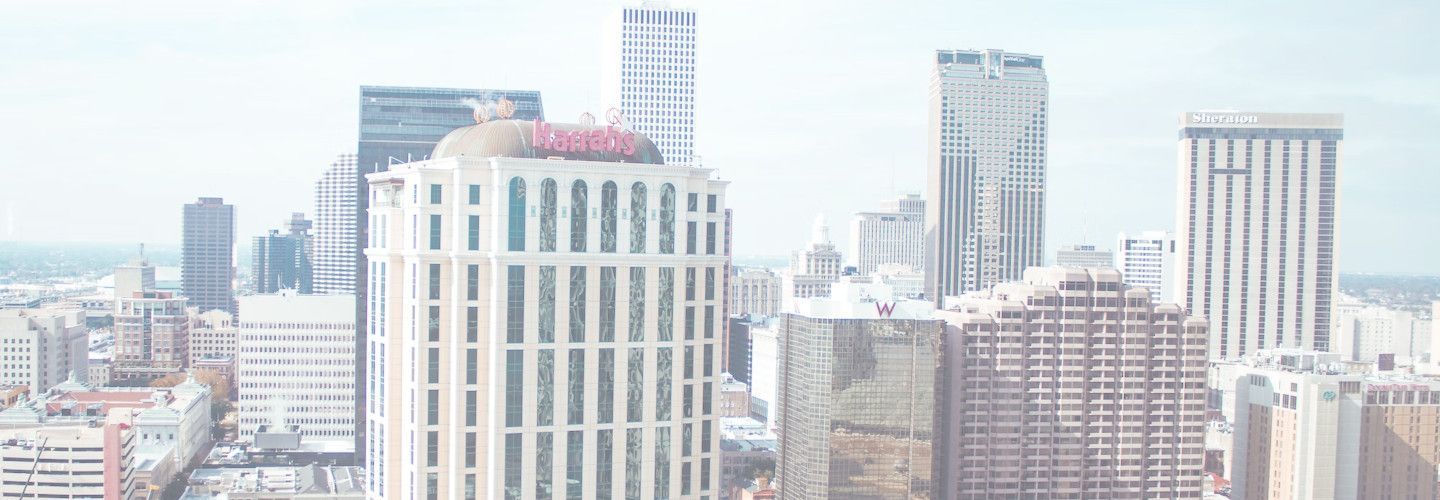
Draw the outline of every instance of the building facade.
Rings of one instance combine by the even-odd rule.
[[[622,123],[651,139],[659,148],[667,165],[686,165],[695,159],[696,33],[696,13],[693,9],[674,8],[662,2],[645,2],[638,6],[626,6],[608,20],[605,31],[602,90],[604,103],[623,112]]]
[[[896,199],[887,201],[879,212],[857,212],[851,220],[850,233],[850,256],[859,274],[869,275],[884,264],[900,264],[923,273],[925,256],[924,241],[925,201],[916,194],[907,194]]]
[[[776,316],[780,312],[782,281],[782,277],[769,269],[754,267],[738,267],[736,275],[732,282],[732,294],[734,307],[732,311],[733,315],[745,315]]]
[[[1099,268],[1108,268],[1113,266],[1114,257],[1111,251],[1097,249],[1096,245],[1081,244],[1077,245],[1062,246],[1056,253],[1056,265],[1062,267]]]
[[[1337,278],[1335,255],[1335,219],[1340,147],[1343,136],[1343,115],[1228,112],[1182,113],[1178,145],[1177,270],[1175,297],[1189,313],[1206,317],[1211,323],[1210,357],[1217,360],[1238,357],[1259,349],[1285,347],[1330,351],[1331,309]]]
[[[796,300],[796,311],[783,313],[779,318],[778,393],[779,454],[775,468],[780,492],[788,499],[865,498],[932,498],[932,457],[935,435],[936,375],[941,366],[944,322],[932,319],[933,304],[925,301],[893,301],[884,285],[854,285],[847,283],[837,286],[834,296]]]
[[[338,156],[315,183],[314,202],[314,239],[313,288],[315,294],[353,294],[356,286],[357,260],[357,192],[354,185],[358,176],[358,163],[356,154],[349,153]]]
[[[113,277],[113,291],[111,305],[111,309],[118,309],[118,298],[132,296],[134,292],[157,289],[155,269],[146,259],[140,257],[131,260],[125,264],[116,267]]]
[[[313,224],[303,218],[303,214],[295,213],[287,225],[289,230],[285,233],[275,230],[270,231],[267,235],[254,237],[251,268],[254,294],[272,294],[284,289],[297,290],[305,295],[313,292],[313,276],[312,253],[314,249],[314,242],[309,230]]]
[[[791,311],[797,299],[817,297],[829,297],[832,285],[838,281],[842,270],[842,256],[830,238],[829,227],[823,215],[818,215],[812,228],[812,238],[810,243],[805,249],[791,253],[790,267],[781,275],[781,285],[780,308],[782,312]]]
[[[88,379],[88,332],[83,311],[66,311],[42,309],[0,309],[0,349],[0,387],[26,386],[32,394],[42,394],[53,386],[75,377],[82,381]]]
[[[1234,394],[1230,410],[1233,414],[1232,499],[1265,499],[1436,498],[1440,457],[1440,382],[1387,374],[1347,373],[1337,354],[1285,349],[1258,351],[1237,362],[1222,385]]]
[[[151,380],[182,371],[189,366],[189,318],[187,314],[187,299],[169,292],[143,291],[119,300],[119,308],[114,321],[114,334],[115,344],[111,375],[112,380]]]
[[[1048,85],[1042,57],[994,50],[941,50],[937,52],[930,85],[926,237],[927,259],[925,267],[929,296],[938,302],[944,297],[985,289],[997,283],[1019,280],[1025,268],[1043,264],[1048,116]]]
[[[937,445],[937,498],[1112,498],[1117,499],[1200,498],[1205,436],[1206,323],[1172,304],[1152,304],[1147,290],[1126,287],[1116,270],[1050,267],[1026,270],[1025,281],[997,285],[992,291],[964,297],[938,314],[947,324],[941,412],[941,443]]]
[[[1113,267],[1121,272],[1127,286],[1142,287],[1150,290],[1153,302],[1173,302],[1173,282],[1175,274],[1175,239],[1171,233],[1164,231],[1147,231],[1136,234],[1120,233],[1117,237],[1115,256]]]
[[[223,311],[212,311],[201,313],[192,308],[190,314],[189,353],[192,367],[199,360],[209,358],[237,358],[238,352],[239,326],[232,315]]]
[[[351,295],[301,295],[290,289],[274,294],[244,296],[240,298],[241,320],[239,326],[238,370],[239,396],[239,433],[241,441],[252,441],[259,426],[298,426],[305,443],[319,443],[326,451],[354,449],[355,410],[354,299]]]
[[[235,211],[233,206],[224,203],[222,198],[199,198],[197,202],[185,205],[183,212],[183,229],[181,267],[182,295],[190,300],[192,305],[203,311],[218,309],[235,313],[234,294],[235,266],[234,258],[235,236]]]
[[[1345,307],[1337,305],[1333,310],[1335,321],[1331,351],[1339,354],[1347,361],[1375,362],[1381,354],[1394,354],[1397,360],[1409,364],[1420,361],[1423,355],[1430,352],[1430,324],[1422,320],[1417,320],[1412,312],[1376,306],[1357,305]]]
[[[711,179],[712,170],[664,164],[656,147],[643,136],[608,127],[500,120],[458,129],[438,144],[430,161],[394,166],[389,172],[371,175],[369,270],[367,412],[367,488],[373,498],[536,498],[562,494],[582,498],[715,498],[718,486],[718,409],[723,253],[721,246],[725,182]],[[585,151],[573,151],[561,139],[587,142]]]

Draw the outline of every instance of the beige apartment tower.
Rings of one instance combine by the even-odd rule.
[[[1286,114],[1225,111],[1182,113],[1178,143],[1178,171],[1175,299],[1191,314],[1208,319],[1212,328],[1208,355],[1213,359],[1237,358],[1260,349],[1283,347],[1331,351],[1331,308],[1337,282],[1335,246],[1337,189],[1344,116],[1337,114]]]
[[[1049,267],[1027,269],[1024,281],[1007,283],[946,303],[949,309],[936,314],[947,323],[938,415],[940,440],[936,445],[936,499],[1044,498],[1063,499],[1099,498],[1114,499],[1201,498],[1204,423],[1206,322],[1185,315],[1176,304],[1153,304],[1148,290],[1125,286],[1115,270]]]

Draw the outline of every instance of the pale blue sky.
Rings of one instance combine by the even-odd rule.
[[[737,254],[783,254],[804,244],[817,209],[825,211],[842,246],[851,212],[875,208],[893,193],[924,190],[928,64],[936,48],[996,48],[1045,56],[1052,99],[1047,244],[1051,248],[1084,240],[1110,248],[1116,232],[1171,228],[1174,218],[1176,114],[1186,110],[1224,108],[1278,112],[1341,112],[1347,115],[1338,227],[1340,271],[1440,273],[1440,138],[1440,2],[1268,2],[1261,6],[1238,2],[770,2],[740,0],[695,3],[700,13],[698,147],[705,163],[730,181]],[[217,6],[206,3],[34,3],[6,6],[0,27],[0,240],[179,243],[180,205],[200,196],[221,196],[238,206],[240,242],[280,225],[290,211],[311,211],[312,182],[336,154],[355,150],[358,86],[363,84],[535,89],[543,92],[548,117],[559,122],[598,109],[600,23],[617,4],[591,1],[541,2],[505,0],[443,3],[263,2]]]

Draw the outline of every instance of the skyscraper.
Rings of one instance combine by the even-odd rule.
[[[311,223],[303,218],[303,214],[295,213],[290,220],[288,233],[283,234],[276,230],[270,231],[267,235],[255,237],[252,255],[252,275],[255,293],[264,294],[275,293],[283,289],[297,290],[305,295],[313,292],[313,273],[311,261],[312,238],[309,233]]]
[[[1175,269],[1175,239],[1171,233],[1164,231],[1148,231],[1137,234],[1129,235],[1121,232],[1117,238],[1114,263],[1114,268],[1121,272],[1127,286],[1149,288],[1154,302],[1173,302],[1173,284]]]
[[[690,9],[672,8],[667,3],[646,1],[639,6],[624,7],[607,23],[602,95],[605,103],[622,111],[625,120],[632,129],[651,138],[660,149],[667,164],[690,164],[695,156],[696,34],[696,12]]]
[[[923,272],[925,262],[924,233],[925,201],[916,194],[908,194],[886,202],[880,211],[856,213],[851,222],[850,235],[851,257],[860,275],[869,275],[884,264],[901,264],[916,272]]]
[[[367,365],[366,471],[371,498],[549,498],[560,493],[572,498],[718,498],[718,410],[723,254],[724,191],[728,182],[711,179],[711,170],[663,164],[659,151],[647,138],[611,127],[499,120],[458,129],[439,142],[430,161],[401,165],[369,177],[374,200],[368,274]],[[583,137],[585,150],[569,149]]]
[[[938,498],[1104,498],[1109,499],[1200,498],[1204,441],[1206,360],[1205,355],[1206,322],[1188,316],[1175,304],[1153,304],[1147,291],[1124,286],[1116,270],[1050,267],[1027,269],[1023,282],[1005,283],[947,304],[951,309],[936,314],[947,323],[943,371],[936,461]]]
[[[842,270],[841,255],[830,238],[829,227],[823,214],[818,216],[813,223],[811,243],[804,249],[792,253],[790,266],[781,276],[782,289],[780,299],[782,312],[789,311],[797,299],[816,297],[829,297],[831,285],[838,281]]]
[[[1099,268],[1108,268],[1113,266],[1114,258],[1111,251],[1098,249],[1095,245],[1083,244],[1064,246],[1057,250],[1056,265],[1063,267]]]
[[[356,286],[357,262],[357,193],[354,186],[358,175],[356,154],[340,154],[315,184],[314,217],[314,230],[313,290],[317,294],[353,294]]]
[[[1048,114],[1048,85],[1042,57],[1001,51],[938,50],[931,78],[929,114],[929,165],[926,226],[927,262],[925,267],[927,288],[937,302],[948,296],[985,289],[997,283],[1018,280],[1026,268],[1043,262]]]
[[[455,129],[482,121],[505,117],[520,120],[544,119],[541,95],[538,91],[369,86],[361,86],[360,91],[358,163],[354,187],[356,194],[356,227],[354,271],[356,275],[357,325],[361,325],[367,312],[366,262],[361,250],[365,247],[368,235],[369,186],[364,176],[370,173],[387,171],[390,165],[427,159],[438,141]],[[356,357],[363,359],[365,355],[364,331],[357,333]],[[362,386],[366,366],[362,362],[357,368],[356,391]],[[357,441],[357,452],[363,453],[365,443]],[[357,414],[357,423],[364,421],[363,414]],[[363,402],[365,395],[359,392],[357,399]],[[357,429],[357,436],[363,434],[363,429]]]
[[[298,295],[292,289],[273,294],[249,295],[240,298],[238,381],[239,436],[244,441],[252,440],[258,427],[264,425],[283,426],[297,424],[307,443],[323,443],[327,451],[354,449],[355,392],[352,387],[356,362],[354,354],[354,298],[348,295]]]
[[[181,270],[182,293],[190,302],[191,306],[199,308],[201,312],[218,309],[234,313],[235,307],[233,290],[235,273],[234,256],[235,234],[235,215],[233,206],[224,203],[222,198],[201,197],[196,203],[184,205]]]
[[[779,457],[775,468],[785,499],[868,498],[932,498],[933,479],[931,462],[935,437],[937,389],[936,376],[941,366],[944,322],[932,318],[933,304],[927,301],[894,301],[887,286],[844,283],[835,285],[833,295],[797,299],[795,310],[782,313],[779,319],[778,392]]]
[[[1337,114],[1280,114],[1225,111],[1182,113],[1178,144],[1177,275],[1175,298],[1192,314],[1205,317],[1211,322],[1210,359],[1235,358],[1263,348],[1284,347],[1326,351],[1330,349],[1331,303],[1336,285],[1335,244],[1336,185],[1344,116]]]

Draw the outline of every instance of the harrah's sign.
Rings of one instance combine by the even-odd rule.
[[[551,123],[534,120],[532,135],[532,143],[535,148],[559,152],[612,152],[629,156],[636,152],[636,137],[634,133],[608,125],[604,130],[586,130],[564,131],[555,129]]]

